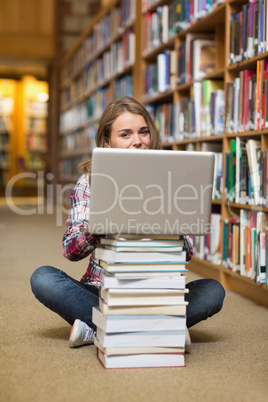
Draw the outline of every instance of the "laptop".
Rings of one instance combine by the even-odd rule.
[[[92,155],[91,186],[91,197],[88,229],[91,233],[99,235],[123,234],[152,235],[207,235],[210,230],[210,218],[212,202],[214,163],[214,154],[210,152],[158,150],[147,150],[108,148],[94,148]]]

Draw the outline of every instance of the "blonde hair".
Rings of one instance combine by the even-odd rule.
[[[150,149],[160,149],[160,139],[158,130],[156,126],[145,107],[133,98],[125,96],[127,97],[122,97],[108,104],[103,113],[100,120],[95,138],[96,143],[97,147],[106,147],[106,146],[110,139],[111,134],[112,126],[114,122],[122,113],[127,112],[140,115],[143,117],[148,127],[150,135]],[[88,174],[90,173],[91,161],[87,161],[79,164],[79,169],[83,172]]]

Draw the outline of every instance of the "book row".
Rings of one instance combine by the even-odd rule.
[[[238,216],[230,207],[231,219],[222,220],[221,215],[216,213],[212,213],[211,218],[211,231],[209,235],[201,237],[196,236],[194,240],[194,253],[196,257],[224,267],[243,276],[249,277],[259,284],[267,284],[267,269],[268,263],[267,259],[268,235],[268,228],[267,213],[241,209]]]
[[[241,11],[231,12],[230,25],[230,45],[229,64],[238,63],[246,59],[248,59],[268,51],[268,8],[266,0],[254,0],[242,5]]]
[[[176,79],[175,75],[176,71],[176,55],[175,51],[168,51],[158,54],[156,62],[151,64],[147,65],[145,70],[144,87],[144,100],[147,97],[152,97],[160,93],[165,92],[175,87],[176,83]]]
[[[179,103],[177,104],[178,110],[177,114],[178,118],[177,129],[177,137],[180,141],[185,138],[206,137],[213,135],[219,135],[224,133],[224,109],[225,105],[224,96],[224,89],[223,91],[224,84],[222,80],[204,80],[200,82],[194,82],[190,97],[181,96]]]
[[[107,86],[98,90],[91,96],[86,100],[86,121],[90,120],[91,119],[99,119],[101,116],[105,108],[112,100],[112,90],[111,86]]]
[[[98,90],[83,102],[77,105],[61,114],[60,123],[60,132],[72,131],[77,129],[86,124],[88,124],[93,120],[99,119],[103,112],[106,106],[112,99],[112,90],[111,86],[107,86]]]
[[[26,145],[29,152],[42,152],[42,153],[46,152],[47,148],[47,143],[46,136],[42,134],[40,135],[29,133],[26,137]]]
[[[96,57],[96,54],[104,50],[106,47],[110,45],[117,35],[123,32],[125,27],[131,26],[134,22],[136,15],[136,0],[121,0],[120,7],[115,8],[110,12],[105,15],[100,21],[95,24],[92,33],[89,34],[84,41],[86,60],[87,61]]]
[[[7,132],[3,132],[1,133],[0,134],[0,149],[4,149],[8,148],[9,144],[9,140],[10,134]]]
[[[214,135],[219,135],[225,132],[232,133],[263,129],[268,128],[268,71],[267,69],[268,65],[266,60],[258,60],[256,70],[244,70],[239,73],[239,77],[235,78],[234,82],[227,83],[226,95],[224,92],[224,82],[221,80],[206,80],[194,82],[191,88],[190,96],[181,96],[179,102],[174,106],[177,111],[170,113],[173,122],[169,126],[172,130],[168,136],[171,141],[187,138],[204,137]],[[159,64],[147,66],[145,83],[147,92],[151,97],[160,92],[160,89],[167,90],[169,87],[169,80],[164,81],[166,75],[159,72]],[[224,115],[226,120],[224,125]]]
[[[234,133],[252,130],[260,130],[268,127],[268,60],[258,60],[256,66],[256,70],[244,70],[240,72],[238,77],[232,82],[227,83],[226,96],[226,107],[225,111],[226,119],[226,133]]]
[[[145,35],[144,46],[144,56],[153,49],[164,43],[167,43],[169,39],[174,38],[179,31],[179,17],[181,8],[178,0],[174,0],[163,6],[158,6],[154,12],[147,12],[144,17],[144,31]],[[143,5],[144,8],[148,6]]]
[[[101,57],[97,58],[94,62],[86,64],[85,69],[84,90],[94,90],[98,86],[102,85],[103,82],[110,79],[119,73],[122,73],[127,67],[132,66],[135,60],[135,35],[133,32],[129,32],[123,36],[122,41],[119,41],[113,44],[110,49],[103,53]]]
[[[60,133],[70,130],[74,130],[81,127],[81,125],[89,123],[91,119],[98,119],[102,113],[105,107],[109,102],[110,100],[124,96],[132,96],[133,78],[131,74],[127,74],[115,80],[114,85],[108,85],[96,91],[84,101],[81,102],[61,113],[60,122]],[[63,104],[67,104],[71,101],[70,86],[62,92],[62,100]]]
[[[132,26],[135,19],[136,7],[136,0],[121,0],[120,4],[104,16],[95,24],[91,33],[85,38],[80,46],[75,51],[72,58],[65,63],[62,73],[62,79],[63,83],[67,79],[72,77],[77,74],[79,74],[86,64],[96,58],[98,54],[105,50],[118,38],[123,35],[126,29],[130,28]]]
[[[190,82],[194,80],[199,80],[216,70],[216,42],[213,34],[187,33],[185,40],[178,48],[177,54],[178,60],[178,67],[177,82],[179,85]]]
[[[201,39],[195,34],[186,34],[186,42],[179,46],[178,51],[172,50],[167,50],[161,53],[156,56],[156,63],[151,63],[146,66],[144,81],[144,92],[145,96],[154,96],[158,94],[175,88],[178,83],[180,85],[195,80],[199,80],[203,78],[208,74],[214,71],[216,67],[216,46],[214,40],[206,39]]]
[[[73,156],[72,154],[72,156],[60,161],[59,164],[59,175],[61,179],[66,180],[72,182],[76,182],[78,178],[79,177],[77,168],[80,163],[85,162],[89,160],[89,155],[79,155]],[[69,200],[66,196],[66,199],[69,204],[70,198]]]
[[[14,109],[14,98],[12,97],[1,97],[0,95],[0,115],[10,115],[13,113]]]
[[[209,80],[205,80],[201,82],[195,82],[192,88],[191,96],[182,96],[177,103],[164,103],[160,105],[146,104],[147,109],[154,112],[154,117],[161,116],[162,124],[157,126],[161,128],[160,133],[163,141],[173,141],[199,137],[204,137],[214,135],[219,135],[224,133],[224,111],[225,103],[224,98],[223,81]]]
[[[24,106],[24,114],[26,115],[40,117],[46,117],[48,112],[48,104],[45,100],[47,100],[45,96],[44,100],[45,101],[30,100],[26,100]]]
[[[41,158],[39,152],[28,152],[24,154],[22,162],[20,164],[23,169],[24,170],[31,171],[35,171],[44,170],[46,166],[46,163],[44,159],[45,158]],[[36,182],[36,180],[34,179],[25,179],[28,183],[31,182]]]
[[[185,29],[196,21],[212,11],[216,6],[224,2],[224,0],[176,0],[171,3],[172,6],[169,9],[169,14],[172,21],[173,21],[174,29],[176,29],[175,33]],[[149,7],[157,3],[157,1],[151,0],[142,0],[142,9],[145,13]]]
[[[0,133],[8,133],[12,131],[13,127],[12,118],[10,116],[6,115],[2,115],[1,117],[0,115]]]
[[[69,103],[82,97],[85,92],[94,92],[100,87],[107,85],[109,80],[113,78],[117,81],[118,79],[120,80],[125,77],[116,78],[117,75],[123,73],[134,64],[135,58],[135,35],[131,32],[129,32],[123,36],[122,40],[113,44],[110,49],[105,52],[93,62],[87,63],[81,72],[71,84],[62,89],[62,98],[61,100],[63,105],[69,104]]]
[[[239,217],[235,214],[228,220],[223,220],[223,246],[222,265],[227,268],[244,276],[246,276],[254,280],[260,284],[267,284],[267,260],[268,234],[267,213],[250,211],[241,209]]]
[[[0,169],[8,169],[10,166],[10,156],[9,152],[6,152],[0,148]]]
[[[47,122],[45,117],[27,117],[26,119],[25,117],[25,122],[24,127],[26,132],[30,132],[45,133],[46,131]]]
[[[106,368],[133,367],[152,367],[185,366],[184,356],[186,335],[186,306],[185,295],[188,291],[185,287],[185,262],[184,240],[178,236],[172,236],[172,238],[158,237],[141,238],[137,235],[123,237],[114,235],[108,238],[100,237],[100,246],[95,249],[95,270],[101,270],[101,280],[99,294],[99,308],[93,308],[92,320],[96,327],[96,335],[94,342],[97,347],[97,355],[99,359]]]
[[[217,265],[220,265],[222,260],[221,249],[221,240],[222,236],[221,231],[221,215],[217,213],[212,213],[210,218],[211,230],[209,234],[205,236],[194,236],[194,255],[198,258],[205,260]]]
[[[61,156],[72,156],[76,154],[80,154],[87,153],[89,155],[93,147],[95,147],[95,137],[97,130],[97,125],[90,125],[89,127],[85,127],[70,134],[64,135],[60,137],[59,145],[59,149]]]
[[[261,151],[261,141],[250,139],[249,140],[238,137],[230,142],[231,147],[230,152],[225,153],[225,199],[232,202],[243,204],[268,206],[268,150]]]
[[[4,167],[4,169],[1,165],[0,168],[0,185],[1,187],[6,186],[7,182],[8,182],[9,176],[8,170]]]
[[[79,73],[84,67],[86,63],[90,62],[112,45],[115,40],[117,35],[123,35],[126,28],[131,27],[136,17],[136,0],[122,0],[120,7],[115,8],[94,25],[93,31],[85,38],[82,44],[74,53],[73,57],[65,64],[63,74],[63,81]],[[200,0],[196,1],[190,0],[186,1],[182,0],[173,0],[170,4],[158,7],[156,11],[145,15],[145,47],[146,51],[168,41],[168,39],[175,36],[180,30],[185,29],[191,24],[211,11],[215,7],[222,2],[221,0],[215,1],[208,1]],[[146,9],[148,5],[142,5]]]

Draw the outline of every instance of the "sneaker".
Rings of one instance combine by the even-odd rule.
[[[72,348],[88,344],[93,344],[94,339],[95,335],[95,331],[91,328],[85,323],[78,319],[76,319],[72,327],[69,340],[69,347]]]
[[[186,332],[185,347],[185,353],[190,353],[191,347],[191,340],[188,328],[186,326]]]

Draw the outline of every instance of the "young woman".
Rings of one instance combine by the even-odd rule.
[[[94,257],[94,250],[99,243],[99,237],[79,230],[88,226],[88,214],[90,202],[90,187],[89,183],[90,169],[90,161],[82,164],[83,175],[79,179],[71,195],[72,204],[67,221],[67,230],[63,238],[63,255],[71,261],[77,261],[89,256],[89,264],[86,272],[79,282],[58,269],[50,266],[42,266],[35,271],[31,278],[31,284],[32,290],[37,299],[47,307],[58,314],[72,326],[69,342],[70,347],[93,343],[96,328],[92,321],[92,307],[98,305],[98,291],[101,275],[101,269]],[[147,111],[142,105],[132,98],[124,97],[109,104],[106,108],[100,120],[96,137],[96,143],[98,147],[104,147],[138,149],[160,149],[159,134],[155,125]],[[186,284],[189,291],[185,298],[189,303],[187,310],[187,324],[188,328],[220,311],[222,306],[225,295],[224,289],[220,283],[211,279],[201,279]],[[184,236],[187,249],[187,261],[191,259],[193,252],[192,237]]]

